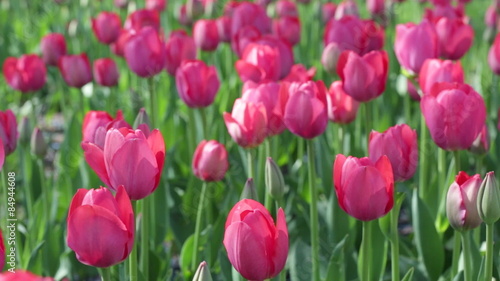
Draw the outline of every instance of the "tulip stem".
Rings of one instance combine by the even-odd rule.
[[[457,275],[458,271],[458,267],[460,256],[461,243],[458,231],[455,231],[454,236],[454,244],[452,260],[451,275],[452,279]]]
[[[206,109],[202,107],[203,108],[199,108],[199,112],[201,117],[202,123],[201,122],[203,137],[202,135],[202,139],[207,139],[209,138],[208,133],[209,131],[207,125],[208,127],[207,118],[207,113]]]
[[[372,221],[363,221],[362,239],[360,253],[362,257],[361,263],[358,264],[358,274],[361,273],[360,280],[363,281],[370,281],[372,273],[371,258],[372,237],[372,225],[373,225]]]
[[[101,276],[101,280],[104,281],[111,281],[111,275],[110,268],[108,267],[106,268],[99,268],[98,270]]]
[[[465,231],[461,232],[462,245],[463,249],[464,270],[464,281],[471,281],[473,280],[472,275],[472,262],[470,239],[469,231]]]
[[[369,136],[370,132],[373,128],[372,121],[372,113],[371,104],[368,102],[366,102],[364,106],[365,108],[365,123],[367,136]],[[368,146],[366,146],[366,150],[368,153]],[[369,137],[365,138],[368,139],[368,138]]]
[[[419,180],[419,194],[421,199],[427,204],[427,198],[428,194],[427,194],[430,187],[425,184],[427,177],[427,164],[426,166],[427,160],[427,129],[424,116],[421,114],[420,135],[419,149],[420,151],[419,159],[420,163]]]
[[[154,86],[155,82],[154,81],[154,76],[147,78],[147,80],[150,94],[150,105],[151,123],[152,129],[157,128],[158,125],[157,120],[157,107],[156,94]]]
[[[148,277],[149,272],[148,268],[149,264],[149,242],[151,238],[149,234],[149,229],[150,215],[149,208],[153,198],[150,196],[150,197],[142,199],[141,204],[142,213],[141,234],[141,249],[140,254],[141,252],[140,266],[145,280],[149,280],[149,275]]]
[[[247,149],[247,164],[248,178],[252,178],[253,180],[254,176],[253,160],[252,153],[252,149],[250,148],[251,149]]]
[[[493,266],[493,243],[494,227],[494,223],[490,223],[492,224],[486,224],[486,250],[485,271],[485,279],[483,280],[492,280]]]
[[[460,151],[458,150],[454,150],[456,151],[453,151],[455,162],[456,173],[454,174],[458,174],[459,173],[461,169],[460,164]]]
[[[317,193],[315,181],[316,181],[315,168],[314,145],[313,139],[307,141],[308,165],[309,181],[310,201],[311,199],[310,208],[311,234],[311,245],[312,263],[312,267],[313,281],[320,281],[319,258],[319,225],[318,220],[317,199]]]
[[[198,259],[199,245],[199,241],[201,230],[201,218],[203,211],[204,203],[205,199],[205,195],[207,187],[207,182],[204,181],[203,183],[199,201],[198,205],[194,237],[193,251],[192,260],[192,266],[193,272],[196,271],[197,265],[199,264]]]
[[[134,241],[133,249],[132,250],[128,260],[129,260],[129,280],[132,281],[137,281],[138,279],[137,266],[137,243]],[[132,201],[132,206],[136,217],[138,216],[136,207],[137,203],[136,201]],[[137,219],[136,222],[137,224]],[[135,233],[135,228],[134,231]]]
[[[265,191],[265,204],[264,204],[267,210],[269,210],[271,213],[272,204],[272,200],[270,192],[271,191],[266,188]],[[266,139],[264,143],[265,147],[265,155],[267,160],[267,157],[271,157],[270,138]]]
[[[391,225],[392,230],[391,231],[391,237],[390,241],[391,245],[391,263],[392,281],[400,281],[399,262],[399,239],[398,224],[399,210],[400,206],[396,203],[390,213]],[[395,200],[397,198],[395,195]]]

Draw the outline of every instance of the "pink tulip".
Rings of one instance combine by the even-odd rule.
[[[388,73],[388,57],[386,51],[373,51],[364,55],[362,57],[352,51],[344,51],[340,57],[337,66],[337,72],[343,83],[344,91],[353,98],[360,102],[367,102],[378,97],[384,92]]]
[[[420,87],[424,94],[430,93],[433,85],[437,82],[456,82],[461,84],[464,83],[464,73],[461,65],[459,61],[455,62],[449,60],[431,59],[427,59],[424,63],[421,69],[419,76],[419,81]]]
[[[289,88],[289,94],[284,113],[284,121],[287,128],[293,133],[299,136],[307,139],[311,139],[320,135],[325,131],[328,123],[328,119],[326,95],[327,90],[322,81],[313,82],[312,81],[301,83],[292,83]]]
[[[463,19],[449,19],[445,17],[441,17],[435,24],[435,26],[439,47],[439,55],[444,58],[454,60],[458,60],[469,50],[472,45],[474,37],[474,31],[472,27],[466,23],[465,23]]]
[[[477,206],[478,194],[482,181],[480,175],[469,176],[466,172],[460,171],[455,180],[449,188],[446,201],[446,214],[451,225],[454,229],[461,230],[467,230],[475,228],[481,225],[482,221],[479,215]]]
[[[396,56],[400,64],[407,70],[415,74],[418,74],[425,60],[431,58],[438,58],[438,42],[437,35],[432,25],[428,21],[424,20],[420,24],[416,25],[412,23],[402,24],[398,24],[396,27],[396,32],[395,45],[394,47]]]
[[[327,101],[328,105],[327,107],[329,120],[333,122],[342,124],[346,124],[350,123],[355,120],[359,106],[359,102],[354,99],[350,96],[345,93],[343,89],[342,81],[336,81],[331,84],[329,91],[327,93]]]
[[[470,151],[476,154],[484,154],[488,152],[489,151],[490,143],[490,137],[487,125],[485,124],[482,129],[480,133],[475,140],[469,150]]]
[[[138,200],[144,198],[152,193],[157,187],[159,183],[165,157],[165,146],[163,138],[159,130],[155,128],[148,136],[140,130],[132,130],[124,127],[119,129],[112,128],[107,131],[103,149],[91,142],[82,142],[82,146],[85,158],[90,167],[94,170],[101,180],[112,190],[116,191],[120,185],[124,186],[128,194],[132,200]]]
[[[65,81],[70,87],[81,88],[86,84],[92,81],[92,72],[88,57],[85,53],[78,55],[67,55],[63,56],[59,59],[58,66],[61,73]]]
[[[54,279],[50,277],[43,277],[36,275],[32,273],[31,272],[16,268],[15,272],[6,271],[1,273],[0,274],[0,281],[54,281]]]
[[[177,70],[176,75],[176,85],[180,98],[190,107],[206,107],[212,104],[219,89],[220,83],[215,66],[207,66],[202,60],[185,60]]]
[[[219,42],[219,33],[217,27],[216,20],[208,19],[199,19],[195,24],[193,30],[193,36],[197,47],[205,51],[213,51],[217,49]]]
[[[167,0],[146,0],[146,9],[153,10],[157,10],[155,11],[161,12],[164,10],[165,10],[167,4]]]
[[[491,69],[496,75],[500,75],[500,32],[496,37],[492,46],[490,47],[488,55],[488,63]]]
[[[461,5],[455,7],[450,5],[439,5],[434,7],[432,8],[434,9],[426,9],[424,14],[424,18],[428,20],[430,21],[428,22],[436,23],[440,18],[445,17],[449,19],[455,19],[457,18],[466,20],[465,13],[463,6]]]
[[[227,152],[224,145],[214,140],[208,141],[204,140],[199,143],[196,149],[192,161],[192,169],[195,176],[204,181],[219,181],[223,179],[229,167],[228,158]]]
[[[15,149],[17,145],[18,137],[17,123],[16,118],[12,110],[8,109],[4,111],[0,111],[0,139],[2,140],[5,156],[11,154]]]
[[[297,17],[299,16],[296,4],[293,1],[289,0],[278,0],[276,4],[276,15],[279,17]]]
[[[280,69],[281,69],[279,77],[280,79],[285,77],[289,74],[294,63],[293,51],[290,45],[280,39],[276,36],[268,34],[261,37],[254,41],[257,44],[265,45],[273,48],[277,48],[280,59],[279,58],[280,64]]]
[[[115,42],[109,45],[113,53],[117,55],[117,56],[124,57],[124,46],[131,37],[136,34],[136,30],[122,29],[120,32],[119,36]]]
[[[279,208],[277,214],[276,225],[268,210],[260,203],[251,199],[243,199],[232,208],[226,220],[224,238],[223,242],[227,252],[229,260],[236,270],[245,278],[251,280],[260,280],[269,279],[278,275],[285,265],[288,254],[289,243],[288,232],[285,215],[283,210]]]
[[[277,35],[281,39],[293,46],[300,42],[301,34],[301,26],[300,21],[298,17],[281,17],[273,21],[273,33]]]
[[[79,189],[73,198],[69,210],[67,220],[67,244],[76,254],[78,260],[84,264],[96,267],[108,267],[121,262],[126,259],[132,250],[134,242],[134,215],[131,202],[123,186],[119,186],[115,198],[107,188],[91,189]]]
[[[451,5],[451,0],[433,0],[429,1],[433,3],[431,4],[444,6],[447,5]]]
[[[322,15],[322,21],[323,23],[327,23],[332,19],[334,18],[336,10],[337,7],[335,3],[329,2],[322,4],[322,11],[321,9]]]
[[[216,24],[219,37],[220,41],[223,42],[231,42],[231,18],[227,16],[223,16],[216,19]]]
[[[359,17],[359,13],[357,5],[355,1],[351,0],[343,0],[343,1],[339,3],[336,9],[335,14],[335,19],[339,20],[340,19],[347,16]]]
[[[386,9],[384,0],[367,0],[366,5],[368,10],[372,16],[381,16],[385,14],[385,9]]]
[[[110,12],[101,12],[96,18],[92,18],[92,28],[95,35],[100,42],[106,44],[110,44],[116,41],[120,35],[121,27],[121,20],[118,14]]]
[[[237,61],[235,66],[239,76],[243,82],[251,80],[257,83],[267,80],[276,81],[279,79],[281,72],[281,66],[279,50],[276,48],[261,44],[251,43],[245,49],[240,60]]]
[[[113,59],[109,58],[102,58],[94,61],[93,68],[93,74],[97,83],[102,86],[111,87],[118,85],[119,73],[116,64]]]
[[[65,39],[63,35],[58,33],[50,33],[42,38],[40,46],[42,57],[45,63],[52,66],[57,66],[59,58],[64,55],[66,55],[67,51]]]
[[[486,110],[484,100],[473,88],[466,84],[450,83],[444,82],[442,83],[436,83],[428,94],[424,95],[421,101],[420,106],[428,128],[435,143],[444,150],[459,150],[468,149],[481,131],[486,119]]]
[[[234,53],[240,58],[242,54],[246,47],[251,43],[261,38],[261,34],[255,27],[251,26],[246,26],[242,28],[232,37],[231,42],[231,47]]]
[[[145,27],[136,34],[130,37],[125,44],[123,49],[125,58],[130,69],[137,75],[144,78],[153,76],[161,72],[165,67],[165,62],[166,54],[164,45],[160,38],[158,33],[152,27]]]
[[[281,80],[283,82],[290,82],[288,83],[297,82],[305,82],[313,80],[314,77],[316,73],[316,68],[314,67],[309,68],[311,69],[307,69],[304,65],[300,64],[296,64],[291,67],[291,69],[289,73],[286,77]]]
[[[114,5],[118,8],[125,8],[127,6],[128,2],[128,0],[114,0]]]
[[[115,118],[111,117],[107,112],[103,111],[91,111],[87,112],[84,118],[82,128],[82,142],[89,142],[93,143],[103,150],[104,146],[104,143],[106,136],[107,131],[112,128],[118,129],[124,127],[131,129],[133,128],[124,120],[123,115],[120,109],[116,114]]]
[[[333,42],[327,45],[324,49],[322,54],[321,61],[324,68],[328,73],[336,73],[338,60],[343,50],[342,49],[337,43]]]
[[[223,116],[228,132],[236,143],[244,148],[256,147],[262,143],[267,135],[268,131],[266,107],[261,103],[256,103],[248,102],[240,98],[235,100],[231,114],[225,112]]]
[[[382,156],[375,162],[366,157],[360,158],[338,154],[334,162],[333,175],[335,189],[339,205],[346,213],[355,218],[364,221],[370,221],[384,216],[392,209],[394,202],[394,183],[391,163],[386,155]]]
[[[9,57],[4,61],[3,68],[3,74],[6,81],[10,87],[23,93],[28,92],[36,91],[42,88],[46,81],[46,67],[42,59],[33,54],[31,55],[23,55],[19,58]]]
[[[231,31],[233,36],[242,28],[246,26],[254,26],[260,33],[265,34],[271,32],[271,21],[266,12],[262,7],[254,3],[248,2],[242,2],[234,8],[232,12],[232,16]]]
[[[142,28],[147,27],[151,27],[157,31],[160,29],[160,19],[158,11],[152,10],[141,9],[129,14],[124,24],[124,29],[130,29],[139,32]]]
[[[183,60],[192,60],[196,59],[196,48],[195,43],[193,38],[188,35],[185,31],[181,30],[175,30],[177,31],[172,31],[165,45],[166,55],[166,67],[167,71],[170,75],[175,76],[176,71],[180,65]]]
[[[487,28],[494,29],[497,27],[498,23],[498,16],[497,12],[496,7],[495,5],[490,5],[485,12],[484,18],[484,22]]]

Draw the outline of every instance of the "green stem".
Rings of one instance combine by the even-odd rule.
[[[399,209],[395,206],[390,213],[391,223],[391,237],[390,241],[391,245],[391,263],[392,281],[400,281],[399,262],[399,238],[398,225]]]
[[[158,127],[158,123],[157,122],[158,118],[157,113],[158,115],[157,109],[156,92],[154,86],[155,82],[154,81],[154,76],[147,79],[149,89],[150,97],[149,102],[150,100],[150,117],[152,128],[156,128]]]
[[[366,132],[367,136],[366,138],[367,140],[370,133],[373,128],[372,121],[372,117],[373,119],[371,105],[368,101],[364,104],[365,112],[365,120]],[[366,144],[366,151],[368,155],[368,144],[366,141],[365,146]]]
[[[468,231],[462,231],[461,234],[463,251],[464,265],[464,281],[471,281],[473,280],[472,275],[472,259],[471,261],[472,256],[471,249],[470,240],[470,236]]]
[[[431,188],[426,184],[427,176],[427,129],[425,119],[421,114],[420,135],[419,148],[420,152],[419,159],[420,163],[419,180],[419,194],[422,199],[427,203],[426,199],[428,195],[428,190]]]
[[[106,268],[99,268],[98,270],[101,276],[101,280],[104,281],[111,281],[111,275],[110,268],[108,267]]]
[[[27,170],[27,164],[28,162],[26,158],[30,158],[30,154],[25,152],[28,151],[22,143],[19,147],[20,157],[20,162],[21,174],[23,185],[22,185],[25,193],[26,207],[26,209],[29,215],[29,219],[34,219],[33,210],[33,205],[34,207],[33,200],[32,189],[28,181]]]
[[[84,94],[82,89],[80,88],[79,96],[80,98],[80,104],[76,106],[78,107],[76,108],[80,108],[81,116],[82,120],[81,118],[82,125],[87,111],[87,107],[85,103]]]
[[[135,241],[130,255],[128,259],[129,261],[129,271],[130,269],[129,276],[129,280],[132,281],[138,281],[137,264],[137,244]],[[136,217],[138,216],[137,211],[137,203],[136,201],[132,201],[132,205],[134,210],[134,215],[135,213]],[[137,220],[136,218],[136,222],[137,224]]]
[[[3,206],[4,206],[0,211],[0,215],[5,218],[10,218],[10,217],[7,210],[8,208],[3,204],[7,204],[8,200],[8,192],[9,184],[7,181],[6,172],[7,174],[6,169],[5,164],[4,166],[0,173],[1,181],[2,184],[0,189],[0,193],[2,201],[1,201]],[[6,229],[7,224],[8,224],[6,219],[2,219],[0,226],[4,231],[7,231],[7,227]],[[2,235],[6,235],[5,233]]]
[[[207,132],[211,132],[208,129],[207,116],[207,112],[205,108],[199,108],[199,112],[201,117],[202,122],[201,127],[202,125],[202,130],[203,134],[202,139],[208,139],[209,137],[209,133]]]
[[[250,148],[251,149],[247,149],[247,170],[248,172],[247,177],[250,178],[254,178],[254,165],[253,160],[252,149]]]
[[[451,275],[453,279],[457,274],[458,272],[458,267],[460,256],[461,243],[458,231],[455,231],[454,236],[454,244],[452,260]]]
[[[455,162],[456,174],[455,172],[456,176],[461,170],[460,163],[460,151],[458,150],[454,151],[453,151]]]
[[[266,188],[265,193],[265,208],[271,212],[272,204],[272,200],[270,192],[271,191]],[[265,151],[266,159],[268,158],[266,157],[271,157],[270,138],[266,139],[264,143],[265,147]]]
[[[198,261],[199,245],[199,240],[201,232],[201,218],[203,211],[204,207],[205,195],[207,187],[207,182],[203,182],[202,188],[198,205],[197,215],[196,220],[194,238],[193,250],[192,261],[192,266],[193,272],[197,270],[196,269],[199,263]]]
[[[152,195],[148,197],[141,200],[142,213],[141,236],[141,248],[140,255],[141,253],[140,262],[140,267],[143,274],[145,280],[149,280],[149,272],[148,268],[149,264],[149,242],[151,238],[149,234],[150,217],[149,206],[153,199]]]
[[[362,239],[361,246],[362,260],[359,266],[362,267],[358,269],[358,273],[361,273],[360,281],[370,281],[372,272],[371,257],[372,237],[372,231],[373,225],[372,221],[363,221]]]
[[[307,141],[308,164],[309,182],[310,200],[311,198],[310,210],[311,232],[311,245],[312,265],[313,281],[320,281],[319,258],[319,228],[318,215],[317,204],[318,198],[315,181],[316,181],[315,168],[314,145],[313,139]]]
[[[483,280],[492,280],[493,266],[493,242],[494,228],[494,224],[486,224],[486,251],[485,272],[485,279]]]
[[[286,281],[286,269],[284,268],[279,275],[279,281]]]

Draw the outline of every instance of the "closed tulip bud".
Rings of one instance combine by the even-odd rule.
[[[290,0],[279,0],[276,4],[276,15],[279,17],[297,17],[299,16],[297,8],[295,2],[294,2]]]
[[[216,23],[220,41],[223,42],[231,42],[231,18],[227,16],[223,16],[216,19]]]
[[[203,140],[197,147],[194,153],[192,161],[192,169],[195,176],[204,181],[219,181],[223,179],[229,167],[228,158],[227,152],[224,146],[218,142],[214,140],[209,141]]]
[[[493,45],[490,48],[488,54],[488,63],[490,67],[494,74],[499,75],[500,75],[500,32],[495,38]]]
[[[123,118],[123,113],[119,110],[114,118],[105,111],[91,111],[87,112],[84,118],[82,126],[82,142],[89,142],[93,143],[102,148],[104,147],[104,143],[107,131],[112,128],[118,128],[125,127],[130,129],[132,128]]]
[[[281,70],[281,65],[279,51],[277,48],[262,44],[250,43],[245,49],[240,60],[237,61],[235,65],[238,74],[243,82],[250,81],[258,83],[267,80],[276,81],[280,78]]]
[[[223,243],[226,249],[229,260],[235,269],[245,278],[251,280],[262,280],[272,278],[278,275],[285,265],[288,253],[289,242],[287,225],[285,215],[283,210],[279,208],[277,216],[276,225],[268,210],[263,205],[256,201],[249,199],[243,199],[236,204],[231,210],[226,220],[224,238]]]
[[[161,12],[165,9],[166,5],[167,5],[166,0],[146,0],[146,9],[153,10],[157,10],[155,11]]]
[[[262,143],[267,135],[268,130],[267,123],[267,115],[265,106],[261,103],[257,103],[248,102],[240,98],[235,100],[231,114],[226,112],[223,115],[226,126],[230,135],[236,143],[244,148],[256,147]]]
[[[490,5],[485,12],[484,18],[484,22],[487,28],[494,29],[496,29],[498,22],[498,16],[497,14],[495,5]]]
[[[31,272],[16,268],[15,272],[7,271],[0,273],[0,280],[3,281],[53,281],[56,280],[50,277],[43,277],[36,275],[32,273]]]
[[[148,129],[151,128],[151,124],[150,119],[144,108],[141,108],[134,122],[133,127],[137,129],[145,130],[140,127],[145,124]]]
[[[216,70],[214,66],[207,66],[202,60],[184,60],[181,64],[176,73],[176,85],[180,97],[188,106],[193,108],[206,107],[212,104],[219,89],[220,83]]]
[[[126,259],[132,250],[134,241],[134,215],[131,202],[123,186],[118,186],[115,198],[107,188],[91,189],[79,189],[73,198],[69,210],[67,220],[67,244],[76,254],[78,260],[82,263],[90,266],[99,267],[109,267],[121,262]]]
[[[252,26],[256,28],[260,33],[265,34],[271,32],[271,20],[268,16],[264,8],[254,3],[246,1],[242,2],[233,9],[232,21],[231,26],[231,31],[233,36],[242,28],[246,26]]]
[[[196,60],[196,47],[194,39],[188,35],[185,31],[181,30],[175,30],[177,31],[172,31],[168,39],[165,44],[166,56],[166,70],[170,75],[175,76],[177,70],[183,60]]]
[[[93,66],[93,74],[96,81],[99,85],[107,87],[112,87],[118,85],[119,74],[118,69],[114,60],[110,58],[102,58],[94,61]]]
[[[257,191],[254,185],[254,182],[252,178],[248,178],[244,186],[243,191],[240,197],[241,200],[246,199],[251,199],[257,201],[259,201]]]
[[[477,207],[480,218],[487,224],[493,224],[500,219],[500,191],[498,188],[495,177],[494,172],[489,172],[484,179],[480,186],[478,196],[477,203]]]
[[[327,93],[328,113],[328,117],[330,121],[341,124],[346,124],[350,123],[355,120],[359,106],[359,102],[354,99],[350,96],[345,93],[343,89],[342,81],[336,81],[331,84],[329,91]]]
[[[446,202],[446,213],[451,226],[455,229],[460,231],[472,229],[478,227],[482,222],[482,221],[478,213],[477,202],[479,189],[481,185],[481,179],[479,174],[471,176],[462,171],[456,176],[455,183],[454,181],[448,190]]]
[[[486,123],[478,136],[469,149],[468,150],[476,154],[484,154],[489,151],[490,143],[490,138],[488,129]]]
[[[46,67],[42,59],[35,55],[23,55],[19,58],[9,57],[4,61],[3,68],[3,74],[6,81],[11,88],[25,93],[39,90],[45,85],[46,79]]]
[[[207,263],[204,261],[202,262],[201,262],[197,270],[196,271],[192,281],[211,281],[213,280],[209,271]]]
[[[437,82],[454,82],[462,84],[464,83],[464,73],[461,65],[459,61],[455,62],[449,60],[431,59],[427,59],[424,63],[421,69],[418,80],[421,88],[424,94],[430,93],[432,86]]]
[[[92,28],[95,35],[100,42],[104,44],[110,44],[116,41],[120,35],[121,27],[121,20],[118,14],[110,12],[101,12],[96,18],[92,18]]]
[[[285,191],[285,184],[281,170],[271,157],[268,157],[266,161],[265,170],[265,181],[267,192],[269,192],[274,199],[277,200],[283,198]]]
[[[166,55],[164,45],[160,38],[158,33],[152,27],[145,27],[129,38],[125,44],[123,50],[125,58],[130,69],[137,75],[144,78],[147,77],[151,77],[161,72],[164,68]]]
[[[332,19],[334,18],[336,10],[337,7],[335,3],[329,2],[328,3],[324,3],[322,6],[322,11],[321,9],[322,15],[322,21],[323,23],[327,23]]]
[[[65,55],[60,58],[58,63],[59,69],[65,81],[70,87],[81,88],[86,84],[92,81],[92,72],[90,64],[87,55],[83,53],[79,55]]]
[[[338,5],[335,12],[335,19],[339,20],[340,19],[346,16],[352,16],[360,18],[359,17],[359,13],[357,5],[355,1],[351,0],[345,0],[338,4]]]
[[[202,50],[207,51],[214,51],[218,47],[219,41],[219,34],[216,23],[216,20],[208,19],[199,19],[195,24],[193,30],[193,35],[196,46]]]
[[[420,105],[426,123],[432,138],[437,145],[443,149],[448,150],[461,150],[468,149],[481,131],[485,123],[486,117],[486,107],[483,99],[473,88],[466,84],[448,83],[444,82],[442,83],[436,83],[432,88],[430,93],[423,96]]]
[[[323,51],[321,59],[322,64],[324,68],[327,72],[332,74],[336,73],[338,60],[343,50],[340,47],[337,43],[333,42],[328,44]]]
[[[59,58],[67,53],[67,49],[65,39],[63,35],[59,33],[50,33],[42,38],[40,46],[41,51],[43,60],[45,64],[53,66],[57,66]]]
[[[24,116],[19,124],[19,129],[18,127],[19,135],[19,142],[24,145],[28,145],[30,143],[31,139],[31,135],[33,131],[33,129],[31,126],[30,121],[28,117]]]
[[[43,133],[39,128],[35,128],[31,136],[31,153],[38,157],[44,157],[47,151],[48,146],[44,138]]]
[[[442,17],[435,24],[435,28],[439,45],[439,55],[444,58],[454,60],[458,60],[469,50],[472,45],[474,37],[474,29],[462,19],[458,18],[453,19]]]
[[[300,42],[301,34],[301,28],[300,19],[297,17],[281,17],[274,20],[273,23],[273,33],[286,42],[292,46],[293,46]]]
[[[1,229],[0,230],[0,272],[2,271],[5,264],[5,259],[6,253],[5,248],[4,241]],[[1,164],[0,166],[0,171],[1,169]],[[1,139],[0,141],[1,143]]]
[[[370,221],[384,216],[392,209],[394,202],[394,183],[392,169],[390,161],[388,157],[384,155],[375,162],[366,157],[362,158],[358,158],[350,156],[346,158],[343,154],[338,154],[335,159],[333,171],[334,183],[336,193],[339,205],[346,213],[355,218],[364,221]]]
[[[158,11],[154,10],[141,9],[136,11],[129,14],[124,24],[124,29],[130,29],[139,32],[142,28],[146,27],[150,27],[157,31],[160,29],[160,19]]]
[[[15,149],[17,145],[18,138],[17,123],[16,118],[12,110],[8,109],[4,111],[0,111],[0,137],[2,140],[5,156],[7,156],[12,153]]]

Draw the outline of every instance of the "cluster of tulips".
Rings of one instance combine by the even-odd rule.
[[[463,277],[465,281],[490,280],[495,276],[493,244],[495,223],[500,219],[500,193],[493,172],[469,176],[461,166],[460,150],[485,155],[490,147],[487,107],[482,95],[467,83],[460,60],[473,45],[474,31],[465,12],[466,0],[432,0],[419,23],[396,24],[394,42],[386,42],[386,28],[394,15],[388,12],[400,1],[366,0],[366,7],[373,18],[362,20],[355,0],[321,4],[321,17],[315,20],[324,22],[323,51],[318,58],[325,72],[339,78],[329,86],[316,78],[318,69],[297,63],[293,49],[304,40],[298,6],[313,1],[227,1],[219,18],[213,17],[221,6],[214,0],[190,0],[179,7],[178,21],[187,27],[164,34],[160,18],[168,6],[166,0],[148,0],[137,5],[146,7],[129,13],[123,23],[119,13],[102,11],[90,20],[93,33],[100,43],[108,46],[117,59],[122,58],[138,79],[148,79],[149,108],[140,110],[133,125],[126,121],[120,109],[114,118],[109,112],[89,108],[81,93],[81,148],[84,160],[103,184],[98,188],[87,187],[76,190],[67,209],[66,226],[66,243],[82,264],[98,268],[103,281],[113,280],[118,275],[110,269],[126,260],[125,280],[151,280],[149,258],[151,229],[156,228],[151,209],[159,207],[152,198],[157,189],[167,188],[162,180],[168,149],[160,128],[164,115],[159,105],[155,78],[164,71],[174,78],[178,95],[189,111],[200,113],[188,125],[202,127],[202,141],[190,151],[192,173],[203,182],[197,206],[194,233],[190,242],[191,260],[184,266],[196,281],[212,280],[202,243],[203,217],[210,182],[222,181],[230,169],[230,156],[224,143],[209,138],[214,125],[207,121],[207,108],[213,105],[221,88],[220,70],[199,58],[219,56],[216,50],[227,43],[236,58],[234,68],[242,83],[241,96],[235,100],[231,112],[224,112],[211,121],[225,123],[227,133],[246,155],[247,181],[240,199],[231,201],[232,209],[225,216],[223,243],[236,280],[241,276],[249,280],[287,279],[286,267],[292,233],[288,227],[296,215],[286,210],[287,188],[272,145],[281,141],[286,130],[301,139],[298,144],[307,146],[308,192],[311,280],[322,280],[320,249],[319,186],[317,177],[316,140],[326,132],[330,121],[340,125],[337,156],[330,160],[337,206],[350,216],[362,222],[362,235],[357,256],[359,281],[379,280],[383,274],[377,267],[374,245],[381,243],[374,233],[382,231],[391,247],[391,278],[401,280],[399,261],[399,213],[405,196],[396,184],[411,179],[419,168],[418,190],[414,192],[415,205],[435,212],[444,207],[450,225],[455,229],[453,259],[447,276],[451,279]],[[57,67],[67,86],[80,89],[94,80],[101,87],[116,87],[120,81],[120,71],[114,58],[96,58],[91,65],[86,54],[69,54],[63,34],[53,33],[44,36],[40,43],[41,56],[31,54],[7,58],[3,64],[4,79],[13,90],[25,93],[40,91],[47,83],[47,67]],[[388,47],[392,45],[411,99],[419,102],[422,116],[419,136],[409,122],[393,125],[383,132],[373,130],[374,117],[372,103],[386,91],[390,62]],[[440,189],[427,185],[431,164],[427,141],[427,131],[439,149],[439,171],[444,167],[445,151],[453,151],[456,178],[444,197]],[[19,137],[17,117],[11,109],[0,111],[0,170],[8,156],[15,151]],[[364,121],[359,123],[367,132],[353,141],[362,147],[364,158],[343,154],[345,140],[341,137],[347,125],[356,120],[360,106],[364,108]],[[480,271],[471,254],[471,230],[484,223],[486,252]],[[500,1],[495,1],[485,13],[485,22],[493,35],[500,24]],[[31,135],[31,152],[43,159],[48,146],[40,129],[36,128]],[[490,48],[487,61],[493,73],[500,75],[500,32]],[[48,280],[23,270],[0,272],[0,280]],[[256,165],[265,167],[265,188],[253,187]],[[442,273],[434,270],[438,265],[426,263],[422,266],[428,280],[437,280]],[[266,163],[258,163],[254,153],[261,144],[265,147]],[[4,267],[8,247],[0,239],[0,269]],[[128,7],[128,0],[114,0],[116,8]],[[426,255],[425,244],[417,249],[419,255]],[[403,278],[411,280],[413,273],[411,269]],[[275,18],[268,16],[268,10],[274,10]],[[475,242],[484,241],[479,235]]]

